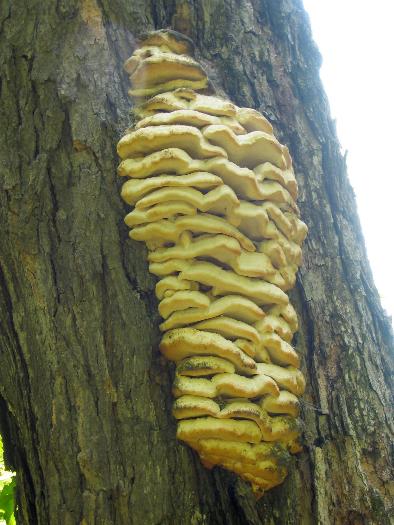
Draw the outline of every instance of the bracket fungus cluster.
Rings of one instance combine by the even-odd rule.
[[[122,160],[117,172],[127,179],[122,188],[121,197],[134,208],[125,218],[132,239],[146,242],[150,271],[158,277],[156,291],[164,334],[160,344],[161,353],[176,364],[173,413],[178,422],[177,437],[197,451],[204,465],[209,468],[218,465],[236,473],[249,482],[259,494],[283,481],[290,453],[300,451],[299,400],[305,387],[298,354],[290,344],[297,327],[297,315],[286,293],[295,283],[295,274],[301,262],[301,246],[308,229],[300,219],[296,202],[297,186],[288,149],[279,143],[269,122],[256,110],[238,107],[227,100],[209,94],[208,78],[202,67],[192,58],[192,44],[187,38],[173,31],[158,31],[147,35],[125,65],[132,84],[130,95],[136,99],[137,124],[122,137],[118,144],[118,153]]]

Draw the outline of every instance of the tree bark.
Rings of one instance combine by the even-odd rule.
[[[224,524],[389,524],[393,498],[390,470],[390,440],[392,429],[390,402],[393,340],[390,322],[382,310],[371,275],[356,210],[355,200],[319,76],[320,57],[311,38],[309,23],[300,0],[56,0],[2,0],[0,7],[0,108],[2,136],[0,143],[1,188],[0,199],[0,421],[8,465],[17,471],[17,515],[19,524],[128,524],[143,525]],[[116,170],[118,160],[115,147],[123,129],[130,124],[127,76],[121,67],[142,31],[168,27],[184,32],[195,41],[197,58],[205,66],[217,90],[239,105],[259,108],[273,124],[279,140],[290,147],[300,188],[299,206],[310,233],[304,245],[304,263],[290,297],[299,314],[301,327],[296,340],[309,386],[303,402],[304,452],[296,458],[287,481],[256,502],[246,483],[222,469],[205,470],[192,450],[176,441],[171,408],[172,367],[158,353],[159,325],[153,278],[148,272],[144,246],[128,239]]]

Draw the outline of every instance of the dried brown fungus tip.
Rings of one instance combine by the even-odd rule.
[[[246,480],[252,482],[253,490],[257,492],[262,489],[266,490],[282,482],[286,474],[286,469],[283,465],[287,464],[290,458],[285,445],[278,443],[274,444],[268,443],[260,443],[254,444],[235,441],[225,441],[220,439],[210,438],[196,441],[188,444],[200,453],[204,461],[212,466],[216,465],[220,465],[231,470],[237,469],[238,473]],[[252,476],[248,473],[248,467],[258,470],[260,477]]]
[[[219,464],[234,471],[246,480],[259,486],[263,486],[265,490],[283,482],[287,472],[285,468],[270,462],[260,462],[253,465],[248,464],[244,465],[240,463],[228,461],[228,462],[221,460]]]
[[[300,357],[291,345],[292,336],[298,329],[297,315],[285,292],[294,286],[297,270],[302,260],[301,247],[308,229],[300,219],[296,201],[298,190],[289,150],[278,142],[267,119],[254,109],[238,107],[228,100],[207,94],[208,79],[201,65],[193,58],[193,44],[188,38],[172,30],[161,30],[145,34],[125,66],[132,84],[131,95],[140,101],[133,110],[138,122],[118,143],[118,153],[122,160],[118,169],[119,175],[128,178],[120,190],[123,200],[134,207],[125,218],[132,239],[145,242],[148,249],[149,272],[159,277],[155,290],[163,322],[159,326],[164,333],[160,345],[161,354],[176,364],[173,413],[178,422],[177,437],[195,449],[207,469],[217,465],[232,471],[250,483],[257,496],[282,482],[286,476],[289,454],[300,452],[299,397],[305,390],[305,380],[300,370]]]
[[[281,460],[280,454],[286,455],[285,450],[280,450],[281,446],[260,442],[262,443],[254,444],[242,443],[238,441],[223,441],[219,439],[209,438],[211,439],[202,439],[193,444],[193,448],[197,448],[207,456],[220,456],[248,464],[254,464],[264,460],[276,461]],[[278,454],[278,448],[280,451]]]

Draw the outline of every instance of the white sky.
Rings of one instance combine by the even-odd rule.
[[[394,150],[394,0],[303,0],[305,8],[310,16],[313,35],[323,57],[321,77],[330,102],[332,115],[335,120],[343,151],[348,151],[347,160],[349,178],[357,196],[358,208],[374,278],[382,303],[388,314],[394,316],[394,194],[394,165],[391,155]]]

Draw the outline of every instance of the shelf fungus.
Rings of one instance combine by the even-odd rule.
[[[249,482],[257,495],[283,482],[291,453],[300,452],[299,396],[305,391],[305,381],[300,369],[300,356],[290,342],[298,327],[297,316],[286,292],[294,286],[296,273],[301,261],[301,247],[308,229],[300,219],[296,202],[298,189],[288,149],[277,140],[267,119],[254,109],[238,107],[229,101],[212,95],[213,89],[203,68],[193,57],[193,46],[189,39],[174,31],[162,30],[146,35],[125,65],[131,81],[130,95],[135,98],[136,125],[127,131],[117,145],[121,161],[117,172],[125,179],[121,192],[123,200],[133,207],[125,218],[132,239],[146,242],[150,272],[158,277],[156,291],[163,335],[159,349],[167,359],[175,363],[173,416],[178,420],[177,437],[196,450],[207,469],[218,465],[234,472]]]

